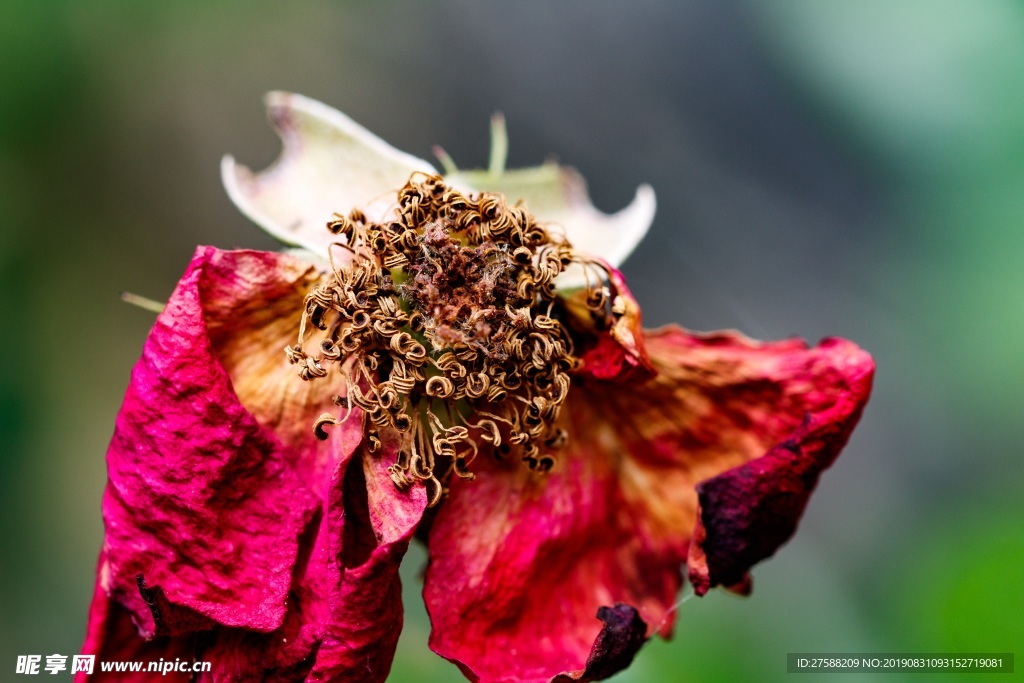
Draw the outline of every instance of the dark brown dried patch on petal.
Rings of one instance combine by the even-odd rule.
[[[706,557],[711,585],[739,583],[749,567],[770,556],[792,536],[818,478],[821,469],[815,468],[809,473],[794,451],[781,445],[758,460],[703,483],[697,487],[702,509],[701,521],[707,534],[702,546]]]
[[[553,683],[567,683],[571,681],[593,681],[605,679],[628,667],[632,662],[636,654],[646,641],[647,625],[640,617],[638,611],[632,606],[620,603],[613,607],[603,606],[598,609],[597,616],[605,624],[594,643],[584,671],[572,674],[563,674],[553,679]]]

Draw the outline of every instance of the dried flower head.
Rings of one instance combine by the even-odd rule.
[[[384,681],[403,620],[397,567],[414,535],[425,540],[430,555],[423,591],[432,626],[430,645],[474,681],[589,681],[605,678],[626,667],[649,637],[670,635],[684,573],[699,596],[716,586],[747,593],[750,567],[773,554],[793,533],[819,476],[838,456],[867,402],[874,367],[870,356],[846,340],[756,342],[734,332],[695,334],[677,327],[643,330],[640,309],[616,267],[646,231],[654,212],[653,191],[641,186],[631,207],[608,217],[592,208],[578,174],[552,165],[505,172],[503,127],[497,126],[490,170],[437,174],[428,164],[396,151],[339,113],[298,95],[271,94],[271,118],[286,146],[279,162],[257,175],[224,160],[227,191],[243,211],[282,240],[305,249],[297,255],[200,247],[156,323],[131,378],[107,457],[109,481],[103,505],[106,530],[84,652],[105,660],[199,660],[213,663],[193,681]]]
[[[438,502],[450,475],[472,479],[468,464],[479,452],[478,444],[488,443],[498,457],[516,457],[534,471],[550,471],[567,434],[556,424],[571,383],[571,373],[579,365],[556,292],[555,279],[574,263],[586,273],[585,304],[596,321],[622,314],[608,303],[607,271],[601,263],[575,252],[564,237],[555,237],[521,205],[509,206],[502,195],[486,192],[468,196],[447,186],[440,176],[423,175],[410,181],[398,192],[398,209],[393,221],[375,224],[357,209],[328,223],[327,227],[339,240],[334,246],[351,254],[342,266],[335,265],[306,298],[298,342],[286,352],[304,380],[324,379],[334,370],[341,388],[334,401],[345,410],[342,417],[326,412],[315,423],[317,437],[326,438],[325,426],[344,423],[358,407],[370,453],[380,450],[382,429],[399,436],[398,459],[388,470],[400,488],[418,481],[430,483],[432,506]]]

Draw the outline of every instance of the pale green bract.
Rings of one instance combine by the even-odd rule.
[[[222,162],[222,178],[228,194],[241,211],[278,240],[325,258],[330,244],[338,239],[324,227],[335,213],[345,214],[359,207],[369,219],[380,223],[397,206],[396,194],[414,172],[439,173],[430,163],[395,149],[339,111],[317,101],[295,94],[273,91],[266,96],[268,115],[283,144],[282,155],[266,169],[255,173],[226,156]],[[527,209],[553,233],[563,233],[577,251],[604,259],[615,268],[621,264],[645,235],[654,217],[656,202],[653,188],[641,184],[631,205],[611,215],[598,211],[590,201],[583,178],[576,170],[549,162],[533,168],[503,170],[507,142],[500,118],[492,128],[492,161],[489,170],[453,171],[444,176],[445,182],[466,193],[487,191],[503,193],[510,202],[523,201]],[[584,283],[577,271],[570,271],[557,280],[560,287],[571,287]],[[336,249],[334,257],[344,259],[344,253]]]

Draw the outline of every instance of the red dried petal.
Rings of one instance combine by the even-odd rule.
[[[212,250],[200,250],[153,329],[132,375],[107,456],[109,480],[103,506],[107,532],[105,546],[110,567],[109,591],[129,610],[145,636],[158,634],[153,613],[139,589],[139,578],[162,591],[169,603],[221,624],[267,632],[281,626],[301,534],[320,504],[290,466],[286,447],[242,406],[209,338],[204,305],[222,289],[242,290],[272,308],[292,287],[277,269],[298,277],[305,269],[292,262],[279,263],[273,255],[254,253],[227,257]],[[234,269],[206,267],[227,258],[240,267]],[[178,629],[169,613],[160,627],[170,633]]]
[[[593,411],[588,391],[571,392],[563,425],[573,434],[550,475],[538,477],[517,461],[500,462],[485,454],[474,460],[475,481],[453,481],[450,496],[435,518],[429,541],[430,559],[423,592],[432,621],[431,648],[459,665],[473,681],[549,681],[560,675],[582,676],[604,630],[595,615],[599,608],[618,603],[632,606],[651,629],[657,629],[679,586],[686,543],[665,554],[637,529],[636,521],[646,510],[626,497],[619,478],[623,475],[613,456],[580,435],[610,431],[614,427]],[[625,666],[625,656],[608,658],[608,669],[614,661]]]
[[[334,490],[345,495],[344,505],[338,499],[331,507],[332,518],[340,524],[341,546],[337,545],[338,535],[331,532],[329,523],[317,544],[327,559],[326,594],[323,636],[309,681],[383,681],[387,677],[402,625],[401,585],[398,573],[400,563],[426,507],[426,492],[422,484],[401,492],[394,485],[386,468],[397,458],[397,443],[387,443],[381,455],[364,457],[361,468],[355,462],[346,474],[342,487]],[[364,536],[357,542],[353,541],[356,534]]]
[[[154,679],[153,674],[148,672],[103,672],[100,665],[102,661],[137,662],[157,661],[162,657],[171,660],[178,658],[189,660],[192,656],[186,641],[162,637],[146,640],[140,637],[129,613],[109,597],[102,585],[109,571],[105,556],[101,554],[97,572],[97,585],[90,608],[87,632],[82,652],[96,656],[93,673],[79,672],[74,677],[75,683],[145,683]],[[186,683],[191,675],[170,673],[162,679],[175,683]]]
[[[323,443],[313,437],[312,422],[330,403],[331,383],[301,383],[282,352],[294,338],[304,294],[316,271],[291,257],[259,252],[225,252],[201,247],[150,335],[133,375],[108,454],[109,483],[103,506],[107,532],[85,650],[106,659],[135,648],[139,659],[180,656],[214,662],[212,673],[199,676],[199,681],[298,680],[385,680],[402,620],[397,567],[427,503],[422,485],[401,493],[393,487],[385,468],[394,458],[394,445],[377,457],[364,454],[358,410]]]
[[[696,530],[689,554],[689,577],[698,595],[704,595],[712,586],[723,585],[737,592],[750,592],[747,570],[756,563],[770,556],[791,537],[822,471],[832,464],[858,421],[870,391],[873,369],[871,358],[845,340],[827,339],[818,348],[831,354],[842,375],[844,385],[832,404],[807,413],[803,422],[794,432],[759,458],[703,482],[697,486],[700,504]],[[823,399],[812,389],[804,399],[815,404]]]
[[[647,334],[646,349],[657,375],[646,383],[624,384],[576,378],[563,414],[570,441],[547,478],[531,474],[518,464],[481,456],[474,463],[476,482],[453,482],[451,496],[439,513],[430,536],[431,559],[424,592],[434,628],[430,646],[481,681],[547,681],[561,674],[587,673],[587,661],[601,631],[592,616],[599,607],[617,603],[633,606],[651,633],[670,634],[674,614],[671,608],[682,581],[681,568],[693,548],[707,548],[712,582],[731,584],[742,591],[746,568],[771,552],[791,534],[798,506],[772,507],[773,482],[785,494],[785,477],[759,478],[760,468],[779,461],[780,447],[795,455],[788,464],[803,484],[797,494],[805,501],[819,472],[836,457],[867,399],[873,367],[870,357],[849,342],[830,339],[812,350],[799,340],[761,344],[734,333],[694,335],[674,327]],[[707,500],[703,526],[698,525],[698,488]],[[691,543],[691,536],[707,531],[707,541]],[[699,571],[699,559],[692,555],[691,574]],[[750,539],[763,532],[766,541],[759,546]]]

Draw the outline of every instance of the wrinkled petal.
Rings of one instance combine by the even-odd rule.
[[[656,200],[653,188],[646,184],[639,186],[630,205],[611,215],[603,213],[594,207],[589,197],[585,180],[576,170],[549,162],[537,167],[511,170],[496,174],[486,171],[464,171],[446,176],[445,180],[457,188],[470,191],[485,191],[502,193],[512,203],[522,200],[528,210],[554,233],[562,233],[578,252],[601,258],[616,267],[622,264],[644,237],[653,221],[656,209]],[[587,281],[577,267],[559,276],[558,285],[563,288],[582,286]]]
[[[689,553],[689,577],[698,595],[703,595],[713,586],[722,585],[742,593],[750,592],[748,568],[771,555],[792,536],[821,472],[832,463],[849,437],[867,399],[873,366],[865,354],[850,349],[848,342],[833,339],[822,342],[839,355],[848,350],[846,373],[860,373],[848,392],[839,396],[832,405],[808,412],[802,424],[793,433],[758,458],[697,485],[699,500],[697,523]]]
[[[659,403],[660,390],[643,393],[645,420],[636,422],[637,437],[671,453],[691,471],[687,481],[698,482],[700,514],[692,492],[688,492],[685,518],[664,505],[655,517],[664,528],[693,529],[694,542],[689,547],[689,575],[699,595],[715,584],[748,592],[747,568],[771,555],[791,536],[821,472],[835,460],[857,422],[869,397],[874,369],[872,357],[847,340],[831,338],[810,349],[799,339],[760,344],[734,332],[694,336],[676,328],[666,328],[647,337],[648,352],[658,359],[659,379],[653,383],[673,392]],[[644,476],[635,480],[637,490],[667,482],[659,468],[648,468]]]
[[[422,486],[403,492],[396,490],[385,468],[396,456],[393,443],[380,457],[350,458],[339,462],[331,479],[332,484],[325,516],[307,560],[297,570],[288,622],[278,631],[268,636],[238,629],[218,632],[202,655],[205,660],[216,662],[212,673],[198,680],[207,683],[218,681],[386,681],[402,626],[401,585],[397,569],[426,506],[426,495]]]
[[[222,163],[222,180],[231,199],[244,214],[282,242],[303,247],[316,254],[325,255],[329,244],[337,239],[324,227],[335,212],[345,215],[354,208],[361,209],[370,219],[380,221],[397,200],[397,192],[414,172],[436,173],[429,163],[395,149],[342,113],[317,101],[291,93],[271,92],[266,97],[269,119],[284,144],[282,154],[270,167],[256,174],[227,156]]]
[[[344,505],[334,504],[332,511],[342,511],[339,520],[340,538],[326,538],[318,546],[327,559],[328,597],[323,639],[309,681],[383,681],[387,677],[402,625],[401,585],[398,573],[400,563],[426,507],[426,489],[421,485],[402,492],[394,486],[386,467],[397,459],[398,441],[388,444],[381,454],[364,458],[362,469],[350,468],[343,487]]]
[[[205,289],[222,285],[203,282],[213,271],[205,267],[209,253],[197,255],[153,329],[127,391],[107,456],[109,479],[103,505],[107,533],[104,546],[110,566],[109,592],[115,593],[147,637],[177,628],[165,613],[160,624],[138,588],[140,575],[148,586],[160,586],[169,603],[224,625],[270,632],[281,625],[300,537],[319,504],[289,464],[287,449],[246,410],[235,395],[230,377],[217,359],[209,338],[201,298]],[[267,259],[216,275],[232,278],[231,285],[260,294],[269,309],[280,295],[259,286],[273,264]],[[292,276],[301,279],[304,269],[291,262]]]
[[[330,244],[337,239],[324,227],[334,213],[347,214],[352,208],[360,208],[370,219],[380,221],[396,204],[397,192],[414,172],[436,172],[429,163],[395,149],[340,112],[317,101],[294,94],[274,92],[266,96],[270,120],[283,142],[283,153],[269,168],[255,174],[229,156],[222,161],[222,179],[230,197],[242,212],[276,238],[325,258]],[[502,172],[462,171],[445,176],[446,182],[466,192],[501,192],[512,202],[523,201],[534,216],[557,232],[561,230],[578,251],[603,258],[615,266],[621,264],[646,234],[655,214],[656,202],[653,188],[641,184],[631,205],[610,216],[596,209],[589,199],[584,179],[573,169],[547,163],[536,167]],[[559,277],[558,285],[564,288],[585,284],[581,271],[573,269]],[[346,252],[336,249],[335,256],[343,262]]]
[[[301,382],[285,359],[284,346],[294,341],[305,292],[319,274],[307,264],[287,256],[258,252],[227,252],[201,247],[150,335],[133,375],[108,454],[109,483],[103,506],[107,530],[84,652],[116,660],[114,653],[138,652],[141,660],[179,656],[214,662],[213,672],[197,677],[199,681],[300,680],[385,680],[401,625],[398,564],[427,503],[422,485],[400,493],[391,483],[385,467],[396,457],[392,443],[377,458],[364,452],[358,410],[323,443],[313,436],[312,421],[331,404],[331,382]]]
[[[553,471],[544,478],[532,474],[516,460],[500,461],[483,454],[473,462],[474,482],[453,481],[450,496],[438,513],[429,538],[430,562],[425,579],[424,595],[433,628],[430,641],[433,651],[459,664],[473,681],[545,681],[584,670],[602,629],[597,610],[620,603],[635,607],[648,627],[660,621],[662,605],[671,603],[679,586],[679,566],[685,557],[685,547],[677,549],[676,558],[662,558],[636,530],[633,518],[644,510],[625,497],[617,479],[618,471],[610,454],[584,452],[579,436],[589,429],[605,438],[614,438],[614,428],[597,421],[606,417],[590,408],[588,399],[572,389],[564,411],[569,417],[563,424],[572,434]]]
[[[802,487],[793,494],[805,502],[820,472],[836,457],[868,397],[873,367],[870,357],[848,341],[831,339],[810,350],[799,340],[761,344],[734,333],[694,335],[674,327],[647,334],[645,346],[656,376],[646,383],[626,384],[581,377],[569,393],[563,425],[571,435],[553,471],[545,477],[533,475],[518,464],[481,456],[474,463],[477,481],[455,483],[430,532],[431,559],[424,591],[433,626],[431,647],[481,681],[549,681],[559,675],[597,670],[588,661],[605,631],[593,615],[612,605],[631,606],[652,633],[670,634],[674,616],[672,608],[695,532],[717,540],[704,544],[712,583],[734,582],[751,564],[771,554],[792,533],[801,504],[772,507],[770,494],[773,480],[783,496],[791,484],[774,464],[779,446],[786,449]],[[749,533],[766,533],[769,540],[752,550]],[[706,500],[702,523],[698,524],[698,489]],[[737,498],[752,490],[753,498],[740,505]],[[613,667],[605,667],[594,678],[611,675]]]
[[[165,636],[147,640],[140,637],[129,613],[114,600],[103,587],[109,570],[105,553],[101,553],[97,574],[97,585],[90,608],[86,637],[81,652],[96,655],[93,675],[81,671],[74,676],[75,683],[145,683],[154,679],[153,674],[148,672],[102,672],[100,662],[107,661],[157,661],[162,657],[166,660],[191,660],[193,655],[189,648],[189,643],[181,639],[176,640]],[[172,683],[183,683],[189,679],[190,674],[178,674],[170,673],[163,679]]]

